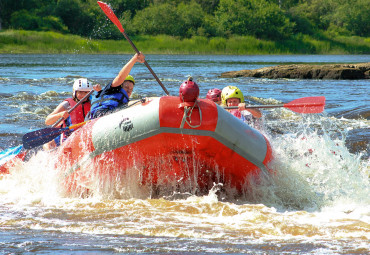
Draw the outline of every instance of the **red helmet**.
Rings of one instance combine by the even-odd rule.
[[[207,94],[206,97],[206,99],[213,100],[211,101],[217,102],[221,101],[221,95],[222,91],[220,89],[214,88],[215,89],[210,89]]]
[[[194,82],[192,77],[189,77],[188,80],[182,83],[179,90],[179,96],[182,101],[187,102],[195,102],[199,95],[199,89],[198,85]]]

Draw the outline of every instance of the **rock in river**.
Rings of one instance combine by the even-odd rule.
[[[300,64],[282,65],[260,68],[261,69],[245,70],[225,72],[221,74],[222,78],[250,77],[265,78],[272,78],[274,79],[279,78],[302,79],[346,79],[350,80],[361,79],[370,79],[370,62],[366,63],[350,64],[332,64],[318,65]]]

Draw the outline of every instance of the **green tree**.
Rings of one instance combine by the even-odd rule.
[[[95,25],[96,20],[92,13],[89,12],[88,4],[82,4],[80,0],[58,0],[57,6],[55,11],[57,16],[61,18],[63,22],[68,28],[71,33],[86,36],[90,35],[91,31]]]
[[[139,33],[149,34],[153,35],[160,34],[165,34],[174,36],[189,37],[198,34],[198,29],[202,27],[203,23],[203,18],[205,14],[199,4],[193,0],[186,3],[181,3],[176,6],[174,3],[151,4],[149,7],[137,12],[137,14],[133,20],[134,26]]]
[[[264,0],[221,0],[218,9],[215,14],[215,18],[218,25],[218,33],[221,35],[233,34],[242,35],[253,35],[262,38],[281,39],[290,35],[294,26],[280,8],[274,3],[268,2]]]
[[[370,37],[370,5],[368,0],[354,0],[356,1],[351,0],[345,5],[340,8],[336,16],[335,23],[338,26],[342,26],[349,31],[354,35],[357,35],[366,37]]]
[[[332,20],[333,15],[338,7],[344,0],[310,0],[302,3],[295,7],[293,7],[291,11],[294,15],[305,18],[310,21],[313,26],[320,29],[324,30],[328,29]]]
[[[202,10],[208,14],[214,14],[219,4],[220,0],[196,0],[197,3],[201,6]]]
[[[127,32],[131,34],[147,34],[151,35],[164,34],[185,37],[190,37],[196,35],[212,36],[249,35],[261,38],[277,40],[288,37],[297,33],[316,35],[322,35],[324,30],[333,35],[349,35],[370,36],[370,6],[367,0],[139,0],[107,0]],[[71,33],[95,38],[112,39],[118,39],[123,37],[118,30],[108,19],[94,0],[0,0],[0,27],[36,30],[51,30]]]
[[[37,30],[39,27],[39,22],[40,22],[38,17],[30,13],[26,10],[22,9],[22,10],[12,13],[10,21],[12,27],[16,29],[33,30]]]
[[[177,12],[175,4],[166,3],[161,4],[152,4],[148,7],[140,11],[138,11],[136,15],[133,19],[133,25],[139,33],[152,35],[163,34],[178,36],[180,31],[177,21]]]
[[[55,4],[57,0],[16,0],[18,1],[10,0],[1,0],[0,3],[0,19],[2,22],[2,26],[4,26],[4,28],[9,28],[11,25],[11,18],[13,14],[13,13],[18,12],[22,10],[26,10],[28,14],[29,15],[33,16],[34,15],[38,15],[37,10],[43,8],[44,6],[55,5]],[[31,28],[34,25],[30,25]],[[51,14],[47,14],[46,16],[50,15]]]
[[[289,9],[289,13],[293,20],[297,22],[298,28],[303,27],[310,29],[300,29],[301,33],[305,30],[311,31],[314,30],[331,30],[340,34],[347,33],[355,35],[367,36],[369,35],[370,17],[370,6],[367,0],[310,0],[301,3]]]
[[[62,32],[64,33],[69,32],[68,29],[63,23],[59,17],[51,16],[52,15],[44,17],[43,18],[39,20],[39,27],[41,30],[48,31],[55,31]]]
[[[136,12],[145,8],[148,7],[151,1],[149,0],[139,0],[141,1],[135,0],[116,0],[114,1],[110,1],[111,3],[111,7],[114,9],[115,13],[118,17],[122,17],[122,14],[126,13],[126,15],[128,11],[130,12],[132,16],[136,15]]]
[[[178,5],[176,9],[177,13],[177,21],[173,21],[178,23],[177,27],[181,30],[177,33],[181,36],[191,37],[192,35],[196,35],[199,28],[202,27],[203,23],[203,18],[205,14],[200,5],[194,1],[191,1],[189,4],[181,3]]]

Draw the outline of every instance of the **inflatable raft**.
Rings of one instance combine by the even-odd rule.
[[[67,191],[78,194],[92,188],[92,180],[97,177],[105,182],[123,182],[129,180],[143,186],[160,187],[180,191],[189,191],[197,194],[208,192],[215,183],[221,183],[225,186],[241,191],[247,188],[249,178],[257,176],[263,171],[267,171],[267,165],[272,159],[272,151],[268,140],[257,130],[247,125],[213,102],[205,99],[199,99],[195,102],[187,103],[181,102],[179,97],[168,96],[153,98],[149,102],[141,103],[89,122],[71,135],[58,149],[57,154],[59,167],[63,174]],[[119,185],[130,185],[127,183],[119,183]],[[132,178],[121,178],[124,176]]]

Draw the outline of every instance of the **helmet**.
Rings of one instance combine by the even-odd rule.
[[[128,75],[125,80],[125,81],[129,81],[133,82],[134,86],[135,84],[135,80],[133,76],[129,75]]]
[[[223,92],[219,89],[215,88],[214,89],[210,89],[207,94],[206,97],[206,98],[215,102],[221,101],[221,92]]]
[[[76,91],[91,91],[93,88],[91,83],[85,78],[80,78],[76,80],[75,79],[73,86],[73,93],[74,95]]]
[[[242,103],[244,102],[244,98],[243,94],[240,89],[235,86],[228,86],[224,88],[223,88],[221,96],[222,102],[222,104],[226,105],[226,101],[231,98],[238,98],[240,99],[240,103]]]
[[[189,77],[187,81],[184,82],[180,85],[179,94],[180,99],[185,102],[195,102],[199,95],[199,89],[198,85],[194,82],[192,77]]]

